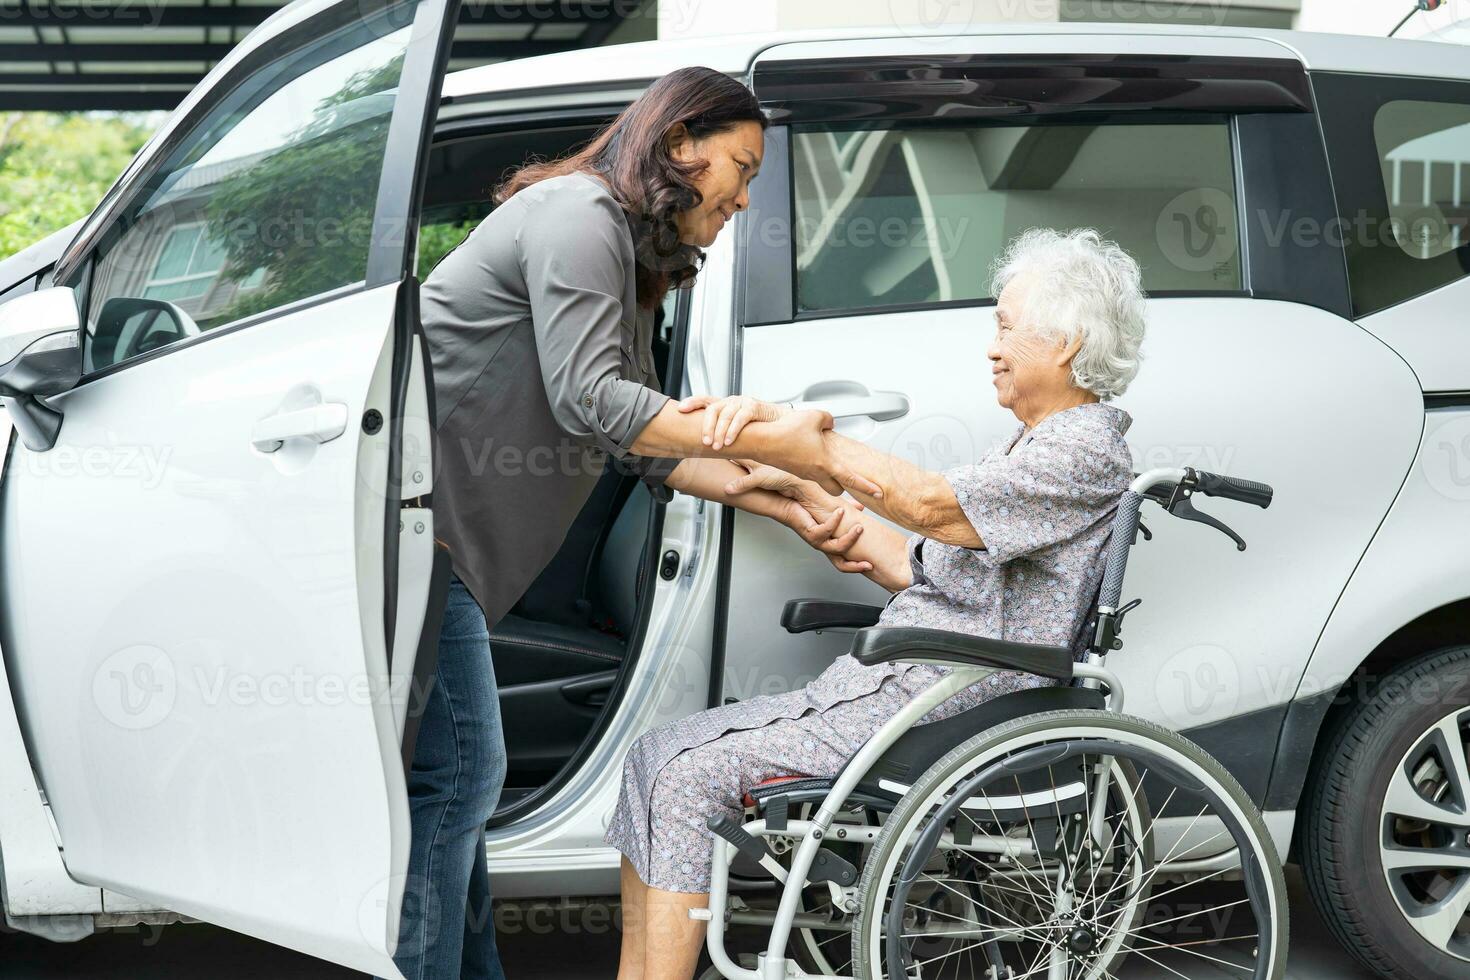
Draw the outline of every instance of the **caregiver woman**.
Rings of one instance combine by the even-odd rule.
[[[496,209],[436,265],[422,287],[422,318],[432,359],[437,415],[436,532],[451,549],[454,573],[409,781],[412,833],[409,873],[396,962],[408,980],[502,977],[489,908],[490,891],[481,834],[498,801],[507,767],[487,627],[499,621],[553,557],[612,455],[649,482],[724,503],[726,485],[746,471],[719,457],[722,447],[704,434],[707,415],[712,429],[725,404],[756,415],[741,436],[741,454],[803,475],[830,417],[814,412],[780,412],[747,400],[724,401],[705,413],[709,398],[676,403],[659,393],[651,353],[654,311],[669,290],[692,282],[703,254],[735,213],[748,207],[748,186],[761,167],[766,121],[753,95],[737,81],[710,69],[689,67],[662,77],[583,150],[565,159],[522,166],[495,190]],[[802,530],[815,524],[797,504],[772,492],[731,497],[730,503]]]

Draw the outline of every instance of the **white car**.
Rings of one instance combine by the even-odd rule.
[[[577,146],[666,70],[704,63],[747,81],[774,118],[751,207],[713,247],[693,290],[669,296],[657,350],[667,391],[753,394],[826,406],[847,434],[934,470],[973,459],[1015,425],[983,382],[993,313],[986,268],[1004,241],[1027,226],[1097,226],[1140,259],[1150,295],[1145,368],[1123,399],[1138,467],[1187,466],[1267,480],[1277,491],[1271,512],[1231,511],[1245,554],[1206,530],[1171,521],[1135,554],[1131,584],[1150,601],[1128,619],[1128,651],[1111,664],[1129,684],[1129,711],[1184,731],[1224,762],[1259,802],[1280,850],[1302,864],[1319,908],[1345,943],[1386,977],[1470,977],[1470,782],[1465,753],[1470,685],[1470,62],[1452,45],[1266,31],[1117,25],[980,26],[963,33],[868,29],[598,48],[442,74],[452,6],[299,0],[260,25],[186,98],[87,219],[0,265],[0,393],[14,428],[0,486],[0,881],[9,923],[57,939],[170,913],[197,918],[387,977],[409,841],[403,759],[417,654],[432,641],[444,560],[433,544],[431,400],[417,318],[417,279],[489,209],[487,188],[510,165]],[[786,529],[680,495],[664,506],[615,473],[606,478],[554,561],[491,638],[510,751],[510,784],[486,840],[497,897],[615,895],[618,854],[601,844],[627,744],[646,728],[720,702],[801,685],[846,648],[843,634],[788,636],[777,622],[784,601],[801,595],[872,601],[876,586],[838,573]]]

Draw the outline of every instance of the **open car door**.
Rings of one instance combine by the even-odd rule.
[[[412,263],[427,142],[457,8],[454,0],[303,0],[273,16],[217,66],[134,161],[56,265],[57,290],[72,289],[80,313],[81,381],[44,402],[61,420],[51,444],[11,437],[0,487],[0,644],[33,770],[52,810],[67,871],[77,880],[366,972],[391,977],[409,850],[403,710],[435,565],[427,433],[429,391]]]

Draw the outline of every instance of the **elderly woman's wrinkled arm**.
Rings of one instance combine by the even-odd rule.
[[[984,542],[964,512],[951,486],[942,474],[925,470],[908,462],[831,431],[823,432],[823,465],[839,479],[847,479],[839,474],[854,473],[881,489],[881,495],[872,494],[860,485],[844,486],[852,496],[877,513],[903,527],[940,543],[974,549],[984,548]]]

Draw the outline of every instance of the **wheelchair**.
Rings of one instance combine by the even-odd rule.
[[[1246,547],[1236,532],[1190,503],[1196,493],[1268,507],[1274,492],[1267,485],[1186,468],[1139,474],[1122,497],[1110,531],[1104,576],[1082,636],[1090,638],[1080,661],[1069,648],[1004,641],[933,629],[878,627],[879,607],[806,599],[786,603],[781,624],[789,631],[856,630],[851,654],[866,665],[892,661],[945,665],[949,671],[878,729],[833,779],[798,777],[769,780],[747,793],[745,819],[710,818],[715,850],[709,906],[690,913],[707,921],[711,971],[731,980],[779,980],[796,977],[1028,980],[1116,980],[1126,959],[1155,976],[1239,975],[1272,980],[1284,977],[1289,923],[1281,862],[1255,804],[1219,762],[1182,735],[1123,713],[1124,687],[1105,663],[1107,653],[1120,649],[1123,619],[1141,600],[1119,606],[1129,551],[1141,531],[1140,507],[1151,499],[1173,516],[1209,524]],[[1021,670],[1056,680],[1057,685],[1006,694],[940,721],[916,725],[931,709],[996,670]],[[755,874],[775,879],[775,909],[755,909],[731,891],[731,865],[738,855]],[[766,950],[737,964],[725,947],[730,924],[770,926]]]

